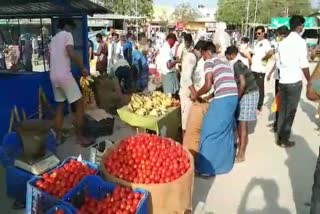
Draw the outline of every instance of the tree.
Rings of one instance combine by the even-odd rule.
[[[177,5],[173,13],[172,14],[172,18],[175,20],[192,20],[194,19],[196,15],[196,11],[195,10],[191,5],[190,3],[182,3],[178,5]]]
[[[162,28],[165,29],[166,32],[167,28],[169,22],[168,18],[168,14],[167,11],[163,10],[161,12],[161,18],[160,16],[161,23],[160,23]]]
[[[153,14],[153,0],[105,0],[105,5],[110,8],[116,13],[123,15],[128,15],[133,16],[137,15],[140,16],[144,16],[148,18],[152,18]],[[136,1],[137,3],[137,7],[138,11],[136,11]]]
[[[296,14],[307,16],[313,12],[311,5],[310,0],[258,0],[256,23],[262,23],[269,24],[271,17],[283,17],[290,16]],[[256,0],[219,0],[218,2],[217,21],[223,21],[229,24],[242,25],[240,24],[246,23],[247,11],[247,5],[248,1],[250,2],[249,13],[249,23],[254,22],[255,8],[256,4]]]

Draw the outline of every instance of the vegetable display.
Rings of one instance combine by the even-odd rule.
[[[50,173],[43,174],[42,178],[36,182],[36,187],[45,192],[58,198],[62,198],[65,194],[78,184],[85,176],[92,175],[96,173],[96,169],[91,169],[85,164],[81,162],[71,159],[69,163],[67,163],[61,167],[54,170]]]
[[[142,184],[156,184],[169,183],[179,178],[187,172],[191,166],[190,160],[188,154],[181,145],[168,138],[163,138],[155,135],[143,134],[129,137],[121,141],[121,142],[117,148],[111,151],[104,161],[104,165],[107,172],[116,177],[130,182]]]
[[[138,208],[140,202],[144,195],[137,192],[133,192],[130,188],[126,187],[117,186],[112,193],[107,193],[105,198],[98,200],[87,195],[85,198],[84,203],[79,210],[78,214],[135,214]]]
[[[168,112],[168,108],[179,105],[179,101],[176,100],[171,97],[171,95],[162,93],[163,92],[155,91],[157,92],[153,92],[150,96],[145,96],[143,95],[133,94],[131,98],[131,102],[128,104],[128,108],[130,111],[142,116],[147,115],[158,117],[163,115],[167,113]]]

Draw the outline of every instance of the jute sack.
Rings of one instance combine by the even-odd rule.
[[[187,122],[185,136],[184,134],[183,140],[183,144],[186,149],[189,150],[193,156],[195,160],[198,154],[200,139],[200,133],[202,125],[202,122],[203,118],[207,111],[209,106],[209,103],[202,103],[194,102],[191,107],[189,115]]]
[[[122,106],[122,93],[119,84],[118,80],[115,78],[108,78],[107,76],[103,75],[96,78],[95,77],[93,88],[95,98],[97,106],[101,109],[103,109],[107,112],[113,114],[115,114],[117,109]]]
[[[182,176],[178,179],[170,183],[160,184],[139,184],[128,182],[124,180],[118,178],[108,173],[104,165],[104,160],[109,156],[110,152],[118,147],[119,143],[117,143],[108,149],[103,155],[100,162],[102,170],[106,180],[125,186],[133,188],[141,188],[146,190],[150,193],[148,211],[149,214],[178,214],[189,213],[192,209],[192,198],[194,178],[194,161],[192,155],[186,150],[190,158],[190,169]]]

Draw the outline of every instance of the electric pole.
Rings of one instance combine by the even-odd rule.
[[[248,36],[248,26],[249,18],[250,4],[250,0],[247,0],[247,12],[246,16],[245,31],[245,35]]]

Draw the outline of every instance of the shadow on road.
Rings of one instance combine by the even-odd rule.
[[[238,214],[290,214],[290,211],[288,209],[284,208],[279,205],[279,188],[275,181],[271,179],[263,179],[253,178],[248,185],[243,196],[238,210]],[[260,187],[262,189],[265,201],[265,205],[266,204],[264,208],[260,210],[256,209],[247,209],[247,202],[249,198],[251,191],[255,189],[256,187]]]
[[[296,147],[286,149],[288,157],[285,163],[287,165],[291,184],[292,188],[292,192],[295,204],[296,209],[296,213],[301,214],[309,213],[309,207],[306,207],[306,204],[309,204],[311,199],[312,186],[313,182],[313,176],[315,168],[317,158],[315,154],[311,149],[308,144],[302,136],[293,135],[292,138],[296,143]],[[315,144],[319,142],[310,142],[308,143]],[[282,164],[281,162],[277,164]]]
[[[208,194],[210,191],[211,187],[213,187],[213,182],[214,184],[215,177],[209,178],[195,177],[194,185],[193,190],[194,188],[193,201],[193,209],[195,209],[199,203],[203,202],[205,205],[207,198]],[[197,194],[195,194],[195,192],[196,190]]]
[[[320,128],[320,119],[318,119],[314,116],[317,114],[317,109],[312,105],[308,102],[307,102],[302,99],[300,101],[300,106],[303,112],[309,117],[310,121],[317,125],[318,128]]]

